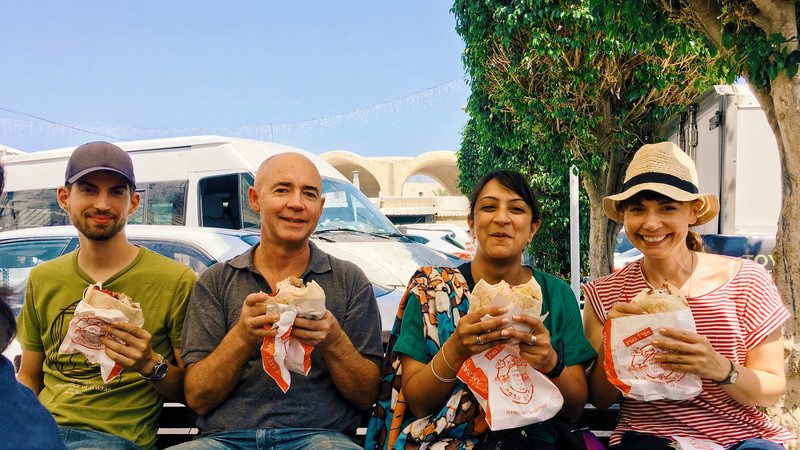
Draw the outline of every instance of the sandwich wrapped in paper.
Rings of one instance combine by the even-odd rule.
[[[540,318],[542,307],[542,293],[541,288],[533,276],[527,283],[513,286],[501,280],[498,284],[492,285],[482,279],[477,282],[471,294],[469,313],[475,312],[481,308],[499,306],[505,307],[509,310],[503,317],[511,317],[517,314],[524,314]],[[524,332],[530,331],[530,327],[524,324],[515,323],[511,324],[516,330]]]
[[[520,356],[518,341],[497,345],[481,353],[471,356],[460,368],[458,376],[468,387],[475,396],[479,405],[485,412],[486,421],[492,431],[521,427],[547,420],[559,412],[563,404],[563,398],[558,388],[542,374],[531,366]],[[480,279],[470,295],[470,313],[482,308],[501,306],[509,309],[505,316],[510,317],[517,314],[524,314],[540,318],[542,307],[542,291],[535,279],[531,278],[527,284],[512,286],[503,281],[494,286]],[[525,323],[511,323],[514,328],[523,332],[529,332],[531,327]],[[491,316],[486,316],[481,320],[487,320]]]
[[[306,284],[300,279],[296,277],[291,276],[277,283],[277,291],[273,294],[268,302],[278,306],[281,313],[290,309],[296,310],[299,317],[318,319],[324,315],[325,311],[325,294],[322,288],[313,280]]]
[[[267,305],[276,305],[281,317],[272,327],[278,331],[274,337],[265,337],[261,349],[263,368],[268,375],[275,380],[284,393],[289,389],[291,382],[290,371],[303,375],[307,375],[311,367],[311,354],[313,347],[304,344],[290,334],[297,316],[310,319],[319,319],[323,317],[326,311],[325,302],[325,294],[322,288],[313,280],[306,284],[300,279],[296,277],[289,277],[277,283],[276,292],[270,296]]]
[[[83,297],[76,307],[74,316],[69,323],[67,333],[59,349],[59,353],[66,354],[83,353],[91,363],[100,365],[102,379],[106,384],[121,372],[122,366],[106,355],[104,346],[101,341],[103,336],[102,329],[105,325],[114,321],[129,322],[139,327],[144,326],[144,317],[140,305],[123,293],[118,293],[103,289],[99,283],[85,288]],[[107,336],[123,343],[112,336]]]
[[[625,316],[607,321],[604,327],[604,354],[606,375],[610,382],[623,392],[625,396],[644,401],[651,401],[664,399],[681,400],[692,398],[701,393],[702,381],[695,375],[664,369],[653,358],[664,351],[654,347],[651,343],[659,337],[657,330],[664,328],[673,328],[696,332],[695,322],[687,300],[675,286],[666,284],[659,288],[646,288],[639,292],[630,302],[643,308],[645,314]]]

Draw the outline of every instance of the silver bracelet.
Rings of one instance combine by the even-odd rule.
[[[440,351],[442,358],[447,366],[453,371],[453,372],[458,373],[459,370],[455,368],[450,364],[446,358],[444,347],[447,341],[445,341],[445,343],[441,345]]]
[[[444,378],[437,374],[434,368],[434,363],[433,359],[432,359],[429,364],[432,373],[436,378],[438,380],[443,383],[451,383],[456,381],[458,377],[448,378]]]

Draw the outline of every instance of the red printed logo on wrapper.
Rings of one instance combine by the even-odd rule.
[[[495,381],[503,394],[515,403],[522,404],[529,404],[533,397],[533,385],[530,377],[525,369],[526,363],[519,357],[513,354],[508,354],[496,361],[495,367],[497,371]]]
[[[655,348],[650,344],[632,349],[631,354],[632,358],[629,370],[638,379],[654,380],[666,383],[672,383],[683,379],[686,375],[685,373],[672,371],[667,371],[657,364],[651,361],[652,357],[660,353],[664,353]]]
[[[100,350],[103,348],[101,340],[103,334],[101,330],[106,323],[104,320],[94,316],[83,316],[76,319],[75,332],[72,337],[72,341],[77,344],[92,350]]]

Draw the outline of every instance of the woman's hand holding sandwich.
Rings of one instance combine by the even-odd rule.
[[[519,340],[520,356],[534,368],[543,373],[547,373],[553,370],[558,363],[558,355],[551,345],[550,334],[540,319],[526,314],[519,314],[512,317],[514,323],[519,324],[524,324],[530,328],[529,332],[520,331],[514,328],[507,328],[502,331],[506,337]]]

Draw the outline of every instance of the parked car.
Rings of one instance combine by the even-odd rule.
[[[416,241],[424,244],[436,250],[450,254],[465,260],[470,260],[473,258],[475,249],[473,241],[467,231],[455,225],[445,224],[407,224],[396,227],[405,235]]]
[[[131,242],[188,265],[198,274],[216,262],[225,261],[245,251],[260,240],[260,234],[253,231],[195,227],[144,225],[127,225],[126,235]],[[53,226],[0,232],[0,282],[13,289],[9,304],[17,317],[22,307],[28,275],[34,266],[70,252],[78,247],[77,230],[71,226]],[[403,290],[373,281],[374,290],[379,306],[384,330],[391,330]],[[4,354],[17,364],[22,350],[15,340]],[[435,254],[442,261],[449,261],[443,256]],[[455,264],[459,259],[451,258],[450,263]],[[318,244],[326,251],[324,241]]]

